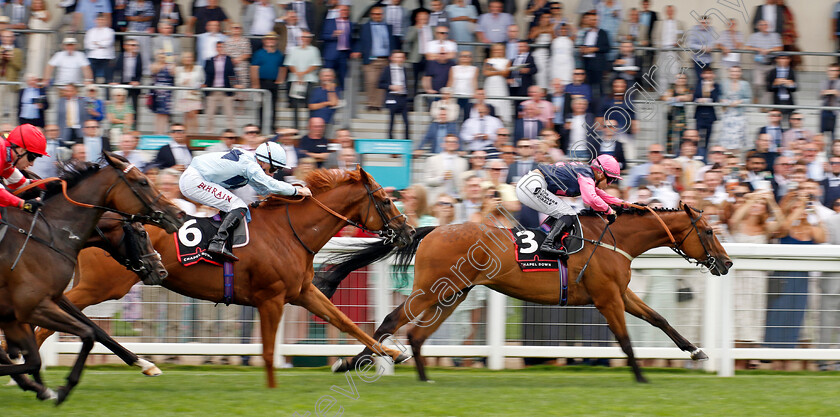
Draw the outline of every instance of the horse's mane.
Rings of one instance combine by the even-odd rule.
[[[308,174],[303,180],[306,185],[312,192],[315,195],[331,190],[345,184],[356,183],[362,179],[362,172],[358,170],[322,169],[317,169]],[[299,203],[302,199],[295,197],[290,197],[275,195],[271,195],[261,203],[258,207],[271,209],[284,206],[291,203]]]
[[[86,178],[98,172],[101,168],[101,164],[90,162],[74,161],[60,165],[58,177],[67,183],[67,188],[70,189]],[[61,183],[56,180],[45,185],[45,193],[44,198],[45,200],[55,195],[63,193]],[[35,198],[40,196],[41,188],[35,187],[19,195],[20,198],[27,199]],[[36,180],[41,178],[29,171],[22,171],[25,177]]]
[[[619,215],[625,214],[630,215],[643,215],[651,213],[647,208],[641,208],[631,207],[627,208],[623,207],[619,207],[615,212]],[[578,213],[579,216],[584,217],[592,217],[596,216],[600,213],[591,208],[587,208]],[[683,211],[683,208],[653,208],[653,211],[659,213],[670,213]]]

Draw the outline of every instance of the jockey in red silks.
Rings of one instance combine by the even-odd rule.
[[[43,204],[38,198],[25,201],[8,191],[17,189],[29,183],[20,171],[31,167],[36,159],[41,156],[48,156],[46,149],[46,140],[42,132],[32,124],[24,124],[14,128],[6,138],[0,138],[0,175],[7,188],[0,187],[0,206],[4,207],[13,206],[33,214]]]
[[[567,257],[566,251],[562,244],[562,238],[555,242],[557,236],[563,236],[563,232],[574,223],[577,212],[558,196],[582,197],[584,203],[597,211],[605,213],[610,224],[615,221],[616,215],[610,205],[621,205],[627,203],[606,193],[604,189],[616,180],[621,180],[619,164],[614,157],[605,154],[597,157],[589,164],[577,162],[550,164],[540,164],[537,168],[521,178],[516,185],[516,193],[519,200],[528,207],[557,219],[540,249],[546,252],[556,254],[563,258]]]

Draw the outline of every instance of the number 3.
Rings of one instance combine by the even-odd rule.
[[[516,233],[516,235],[522,237],[522,243],[528,245],[528,247],[521,247],[520,250],[521,253],[526,254],[533,253],[537,251],[538,247],[537,243],[534,239],[535,235],[532,231],[521,231]]]
[[[189,247],[193,247],[197,245],[201,242],[202,238],[202,234],[200,229],[196,227],[190,227],[197,223],[197,219],[192,219],[186,222],[185,222],[183,226],[179,229],[178,234],[179,241],[185,246]]]

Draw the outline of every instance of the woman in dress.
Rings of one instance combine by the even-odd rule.
[[[31,33],[27,35],[27,44],[26,57],[27,67],[26,72],[34,75],[40,79],[43,75],[44,71],[50,51],[50,34],[42,33]],[[33,0],[31,6],[31,13],[28,25],[28,29],[39,30],[52,30],[49,22],[51,18],[50,12],[46,9],[44,0]]]
[[[484,61],[483,74],[485,78],[484,86],[487,96],[492,97],[504,97],[509,96],[509,92],[507,78],[510,73],[510,62],[505,56],[505,45],[501,43],[491,45],[490,56]],[[496,110],[496,116],[506,123],[512,123],[512,105],[510,101],[504,100],[487,100],[487,103],[493,106]]]
[[[169,126],[169,118],[172,112],[172,102],[173,90],[159,89],[161,90],[152,90],[152,110],[155,114],[155,130],[156,134],[162,134],[166,133]],[[156,55],[156,59],[150,68],[153,79],[156,86],[174,86],[174,74],[175,70],[174,66],[167,61],[167,57],[165,53],[161,52]]]
[[[549,13],[539,15],[538,24],[531,28],[529,39],[537,45],[533,50],[533,55],[537,69],[535,80],[536,84],[545,89],[549,88],[549,78],[550,74],[549,61],[549,48],[554,38],[554,26],[551,22],[551,17]]]
[[[666,138],[666,153],[672,154],[677,151],[683,132],[687,128],[686,121],[686,115],[684,103],[693,101],[694,97],[694,92],[692,87],[688,84],[687,75],[682,72],[676,76],[676,82],[666,92],[662,97],[662,100],[668,102],[669,107],[668,120],[668,134]]]
[[[184,121],[185,129],[190,133],[198,133],[198,112],[202,107],[202,95],[199,89],[204,82],[205,73],[203,69],[198,66],[194,65],[194,55],[188,51],[182,54],[182,66],[175,68],[175,86],[193,88],[193,90],[177,90],[176,96],[176,111],[184,114]]]
[[[764,327],[764,313],[766,306],[767,272],[761,271],[736,270],[737,279],[733,281],[733,303],[736,307],[734,314],[734,339],[737,343],[748,344],[752,347],[762,340],[762,331]],[[728,223],[732,241],[736,243],[767,244],[776,234],[779,230],[784,218],[781,208],[777,205],[772,190],[747,194],[743,203],[736,208]],[[748,366],[746,362],[738,362],[737,366],[743,370]]]
[[[573,33],[573,28],[566,24],[561,23],[557,28],[557,35],[551,43],[551,65],[550,70],[552,79],[559,78],[564,85],[572,82],[572,77],[575,66],[574,52],[575,50],[574,43],[568,34]]]
[[[224,42],[224,50],[225,54],[231,57],[234,65],[234,71],[239,84],[247,87],[251,85],[250,78],[250,60],[252,53],[250,41],[242,36],[242,25],[234,22],[231,26],[231,36]],[[249,93],[243,92],[238,92],[235,96],[237,108],[237,113],[243,112],[244,103],[249,100]]]
[[[458,58],[458,65],[453,66],[450,70],[448,85],[452,92],[457,97],[457,103],[461,110],[460,116],[462,121],[469,117],[469,111],[471,107],[470,100],[473,97],[478,86],[478,68],[471,64],[472,60],[472,52],[468,50],[464,50],[459,53]]]
[[[113,101],[107,107],[106,113],[111,125],[111,129],[117,129],[124,133],[134,129],[135,110],[132,105],[126,100],[127,96],[127,90],[121,88],[117,88],[112,91]]]
[[[721,86],[721,102],[728,106],[724,107],[723,122],[723,128],[721,132],[720,144],[728,150],[740,151],[752,146],[752,141],[747,142],[747,120],[744,114],[744,109],[737,106],[743,102],[750,103],[752,98],[752,91],[749,83],[741,78],[742,74],[742,70],[740,66],[734,66],[728,69],[728,79]]]

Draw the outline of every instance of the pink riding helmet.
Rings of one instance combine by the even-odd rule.
[[[593,169],[597,169],[605,173],[608,177],[613,178],[617,180],[624,180],[620,175],[620,166],[617,160],[613,156],[605,154],[602,154],[593,160],[590,165]]]

